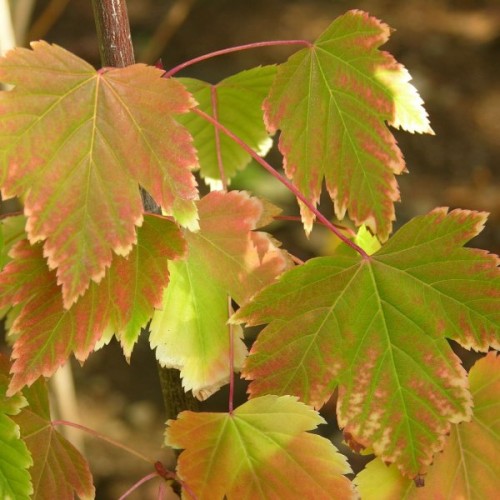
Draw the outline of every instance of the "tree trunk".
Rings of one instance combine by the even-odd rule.
[[[98,37],[101,62],[104,67],[123,67],[135,63],[126,4],[124,0],[92,0],[94,15]],[[160,380],[167,418],[172,419],[176,418],[179,413],[187,409],[194,410],[198,409],[198,402],[190,393],[186,393],[182,387],[179,370],[164,368],[158,365]],[[145,212],[161,213],[160,208],[146,191],[141,188],[141,193]]]

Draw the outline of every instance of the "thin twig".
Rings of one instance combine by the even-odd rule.
[[[272,218],[276,220],[289,221],[301,222],[301,218],[297,216],[291,216],[277,215]],[[352,229],[346,226],[344,226],[339,224],[331,223],[340,230],[342,230],[348,232],[350,236],[354,237],[355,235],[356,237],[356,232]],[[324,225],[322,221],[315,221],[318,223],[322,225]]]
[[[137,489],[143,484],[153,479],[158,477],[158,473],[157,475],[156,471],[145,476],[138,481],[127,490],[124,494],[119,497],[119,500],[123,500],[128,497],[131,493]]]
[[[103,66],[122,67],[133,64],[135,59],[131,39],[130,28],[125,0],[92,0],[94,15],[98,36],[100,53]],[[197,402],[191,393],[185,392],[177,369],[161,367],[158,362],[158,368],[163,397],[168,418],[175,418],[179,412],[188,409],[197,409]],[[162,213],[160,207],[156,204],[154,199],[143,189],[141,189],[144,210],[148,212]]]
[[[216,128],[214,129],[215,135],[215,142],[217,159],[218,167],[222,185],[224,191],[227,191],[227,180],[225,175],[220,139],[220,131]],[[211,102],[213,114],[214,119],[218,121],[218,108],[217,91],[216,86],[212,85],[210,89],[211,91]]]
[[[63,425],[73,427],[83,431],[118,448],[122,449],[142,460],[152,465],[154,465],[155,462],[151,459],[133,449],[114,440],[94,430],[82,425],[67,421],[63,420],[55,420],[51,422],[53,426],[58,425]]]
[[[229,396],[228,411],[229,415],[233,415],[234,405],[234,330],[233,332],[234,325],[229,324],[229,386]],[[228,296],[228,304],[229,318],[233,313],[231,302],[231,298]]]

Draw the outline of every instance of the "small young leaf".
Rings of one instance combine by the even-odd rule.
[[[200,229],[197,233],[186,232],[185,237],[188,244],[188,256],[185,260],[169,265],[172,280],[164,293],[163,305],[153,316],[150,341],[162,366],[180,368],[185,389],[190,390],[201,399],[205,399],[227,381],[229,376],[229,334],[227,322],[229,316],[228,297],[232,297],[241,305],[258,291],[271,282],[288,267],[289,261],[283,252],[276,248],[267,234],[254,231],[266,216],[266,208],[262,202],[242,192],[211,192],[198,203]],[[234,332],[234,367],[240,369],[246,354],[246,348],[241,339],[241,330],[237,327]],[[267,206],[267,212],[273,210]]]
[[[446,442],[444,452],[436,456],[433,464],[424,474],[424,487],[418,489],[412,480],[401,476],[394,466],[388,467],[379,459],[370,462],[364,470],[357,475],[355,482],[363,500],[389,500],[403,498],[410,500],[415,499],[425,500],[431,498],[450,498],[484,499],[495,498],[499,492],[500,463],[498,459],[500,451],[500,401],[498,397],[500,393],[500,358],[497,353],[491,352],[485,357],[478,361],[471,370],[469,375],[470,387],[474,402],[474,414],[471,422],[452,426],[451,433]]]
[[[30,406],[23,409],[20,414],[14,417],[21,430],[21,435],[33,457],[33,466],[30,471],[35,491],[33,495],[33,499],[48,500],[58,499],[65,500],[73,500],[76,493],[81,499],[93,499],[95,494],[92,477],[88,464],[79,451],[58,432],[53,427],[50,417],[48,394],[45,382],[42,378],[31,387],[22,390]]]
[[[162,289],[168,284],[167,258],[174,258],[183,254],[185,249],[183,240],[178,228],[173,222],[148,214],[142,227],[138,229],[138,243],[128,257],[114,256],[113,263],[106,276],[99,284],[92,283],[82,298],[68,310],[63,307],[61,290],[56,281],[55,271],[50,271],[43,256],[41,243],[31,246],[26,239],[16,243],[11,252],[12,260],[0,274],[0,307],[19,304],[21,308],[11,328],[12,333],[18,334],[13,350],[12,378],[8,393],[13,394],[24,385],[33,383],[40,375],[51,376],[68,358],[72,352],[81,363],[86,359],[107,327],[113,328],[118,334],[128,355],[142,327],[149,320],[155,306],[160,305]]]
[[[211,116],[217,116],[218,121],[234,133],[263,157],[272,145],[272,141],[267,132],[263,120],[262,103],[267,95],[276,72],[275,65],[255,68],[235,74],[215,85],[189,78],[178,79],[192,94],[198,103],[198,107]],[[186,126],[193,136],[199,159],[201,175],[210,183],[221,180],[214,127],[196,114],[190,113],[178,117],[178,121]],[[219,136],[221,158],[225,177],[228,181],[249,163],[251,158],[242,148],[221,132]],[[216,109],[214,109],[213,97],[216,101]]]
[[[190,170],[198,165],[189,132],[172,119],[174,115],[188,111],[195,104],[189,93],[175,79],[161,79],[162,70],[138,64],[122,68],[110,68],[97,72],[87,63],[60,47],[42,42],[32,42],[32,50],[21,48],[13,50],[0,60],[0,80],[15,85],[13,90],[0,93],[0,175],[2,179],[2,197],[21,196],[24,201],[28,236],[31,243],[44,241],[44,253],[51,269],[56,268],[58,283],[62,285],[64,304],[67,309],[88,288],[90,280],[100,281],[111,263],[113,253],[127,255],[136,241],[135,226],[141,225],[143,218],[139,184],[146,188],[167,214],[173,214],[182,225],[196,227],[196,183]]]
[[[417,92],[408,82],[409,74],[390,54],[377,50],[390,36],[390,27],[360,11],[350,11],[333,22],[311,48],[301,50],[280,66],[269,96],[264,105],[266,123],[271,134],[281,128],[279,147],[285,158],[285,171],[306,197],[316,204],[319,199],[323,178],[334,204],[337,217],[342,220],[347,210],[357,225],[365,224],[384,242],[389,236],[394,218],[394,202],[400,199],[395,175],[405,171],[404,160],[394,138],[386,126],[387,122],[411,131],[432,132]],[[306,232],[310,232],[314,218],[313,214],[301,204],[301,210]]]
[[[291,396],[279,397],[270,395],[251,400],[236,409],[233,414],[182,412],[176,421],[169,420],[166,435],[166,444],[176,448],[185,448],[179,457],[177,473],[199,500],[225,498],[229,500],[245,498],[309,498],[330,500],[332,495],[340,500],[354,498],[351,482],[342,475],[352,472],[346,459],[340,454],[329,440],[306,432],[325,422],[320,415]]]
[[[364,224],[359,229],[354,239],[354,242],[370,255],[374,253],[380,249],[381,245],[377,237],[371,234]]]
[[[339,386],[338,418],[340,426],[361,446],[371,446],[385,462],[396,462],[404,473],[415,476],[441,448],[451,424],[471,418],[471,404],[465,372],[445,339],[450,337],[468,348],[485,351],[490,347],[500,348],[500,315],[498,304],[500,293],[500,276],[497,257],[486,252],[461,246],[482,229],[486,214],[457,210],[436,209],[428,215],[415,218],[398,231],[380,250],[367,260],[354,253],[314,259],[284,274],[277,283],[261,292],[232,318],[233,322],[245,322],[251,325],[270,323],[259,335],[243,371],[244,376],[253,380],[249,388],[251,395],[274,394],[293,394],[318,408],[328,399],[335,387]]]
[[[33,492],[30,475],[27,469],[34,464],[25,443],[21,441],[19,427],[9,416],[16,415],[27,403],[24,397],[19,393],[10,398],[5,395],[9,381],[9,364],[6,358],[0,353],[0,499],[27,500]]]

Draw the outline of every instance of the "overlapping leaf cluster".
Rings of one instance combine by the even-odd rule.
[[[498,358],[490,353],[468,376],[446,339],[482,352],[500,347],[498,258],[485,252],[463,246],[481,230],[487,214],[461,210],[437,209],[408,223],[389,239],[399,192],[395,176],[407,169],[388,124],[411,132],[432,133],[425,110],[405,68],[378,48],[389,39],[390,27],[361,11],[352,11],[337,19],[318,39],[280,65],[254,68],[213,84],[192,79],[161,78],[162,71],[142,65],[97,71],[60,47],[38,42],[29,49],[16,49],[0,60],[0,80],[14,85],[14,90],[0,93],[0,178],[3,196],[19,196],[25,215],[2,221],[1,244],[0,309],[8,315],[9,336],[13,344],[12,366],[2,361],[0,376],[0,441],[15,468],[0,463],[0,495],[27,498],[34,486],[48,497],[92,496],[93,488],[85,460],[52,428],[43,376],[49,376],[73,354],[81,361],[115,334],[128,358],[141,330],[152,318],[150,342],[161,365],[180,369],[184,387],[203,400],[229,380],[230,361],[250,381],[250,401],[227,414],[183,412],[167,429],[167,444],[184,449],[177,469],[186,491],[200,498],[333,498],[354,497],[347,463],[328,440],[308,433],[324,420],[311,407],[319,409],[338,388],[337,418],[351,447],[372,449],[379,458],[355,481],[362,495],[374,489],[373,470],[385,467],[379,459],[397,466],[386,471],[390,477],[379,499],[412,490],[405,478],[425,473],[453,428],[446,450],[451,459],[435,464],[428,476],[448,474],[451,462],[461,477],[447,486],[450,495],[488,494],[494,490],[494,470],[483,484],[476,462],[457,459],[462,449],[479,456],[468,434],[479,432],[491,458],[497,448],[494,411],[487,403],[495,388]],[[240,191],[213,191],[199,200],[193,169],[213,188],[224,186],[249,163],[250,155],[191,109],[196,106],[228,128],[259,155],[265,155],[277,130],[286,174],[310,204],[299,203],[306,232],[310,232],[324,180],[339,220],[346,216],[378,237],[364,251],[355,244],[292,269],[290,260],[269,235],[258,231],[279,212],[271,205]],[[144,187],[161,207],[164,215],[143,214],[139,186]],[[242,325],[266,325],[248,355],[243,339]],[[472,419],[465,432],[451,425]],[[242,308],[229,321],[234,302]],[[469,379],[476,407],[473,418]],[[363,247],[366,237],[354,240]]]

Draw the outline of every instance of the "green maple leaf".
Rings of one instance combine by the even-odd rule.
[[[33,458],[33,466],[30,471],[34,487],[33,499],[39,500],[68,499],[74,499],[75,493],[82,499],[89,499],[94,498],[94,488],[91,473],[87,462],[75,447],[54,429],[50,419],[49,402],[47,388],[45,382],[42,378],[31,387],[22,391],[30,405],[25,408],[14,418],[21,430],[21,435]]]
[[[490,352],[486,357],[478,361],[471,370],[469,375],[470,387],[474,402],[474,413],[472,421],[453,426],[442,454],[437,455],[433,463],[423,476],[425,487],[417,488],[413,481],[401,476],[394,466],[388,467],[379,459],[372,461],[356,478],[355,482],[363,500],[382,500],[444,498],[484,499],[495,498],[499,490],[500,466],[498,459],[500,451],[500,401],[498,397],[500,393],[500,358],[497,353]]]
[[[276,78],[264,106],[267,128],[272,133],[281,128],[279,147],[285,158],[285,171],[305,196],[315,204],[319,201],[323,179],[334,203],[336,216],[341,220],[347,211],[356,224],[365,224],[384,242],[390,233],[394,217],[394,202],[400,199],[395,175],[406,170],[403,158],[394,138],[387,128],[386,123],[411,131],[432,133],[418,93],[409,82],[411,76],[390,54],[377,50],[390,36],[390,27],[360,11],[350,11],[333,22],[311,47],[297,52],[285,63],[279,66]],[[311,231],[314,215],[301,204],[302,217],[307,231]]]
[[[170,265],[171,280],[164,293],[163,304],[152,318],[150,342],[161,365],[180,369],[184,387],[201,399],[205,399],[229,379],[229,333],[227,323],[229,316],[228,296],[233,298],[241,305],[258,291],[271,282],[288,267],[289,261],[283,252],[276,248],[267,234],[254,231],[272,208],[243,192],[211,192],[198,203],[200,229],[197,233],[186,232],[185,236],[188,246],[188,258]],[[234,367],[240,369],[247,353],[240,328],[234,327]]]
[[[178,79],[191,93],[198,103],[198,107],[211,116],[216,117],[219,122],[234,133],[263,157],[272,145],[272,141],[267,132],[263,120],[262,103],[267,95],[276,71],[275,65],[255,68],[235,74],[214,85],[195,79],[183,78]],[[217,148],[220,147],[220,158],[225,177],[228,181],[251,161],[251,156],[226,135],[217,131],[211,124],[194,113],[179,116],[178,121],[186,126],[193,136],[199,159],[201,174],[210,185],[221,180]]]
[[[173,214],[181,224],[196,228],[196,183],[190,170],[196,166],[196,157],[189,132],[172,118],[175,114],[186,112],[195,104],[189,93],[174,79],[161,79],[161,70],[139,64],[123,68],[108,68],[97,72],[87,63],[60,47],[42,42],[33,42],[33,50],[17,48],[0,60],[0,80],[16,85],[12,91],[0,92],[0,174],[3,197],[22,196],[28,221],[26,227],[30,243],[44,241],[44,252],[51,268],[56,268],[58,283],[62,285],[64,304],[67,309],[86,290],[91,280],[97,282],[102,279],[114,253],[127,255],[136,241],[135,226],[142,224],[143,214],[139,184],[146,188],[167,214]]]
[[[0,354],[0,470],[0,498],[4,499],[21,500],[28,499],[33,492],[33,488],[28,468],[34,464],[25,443],[21,441],[19,427],[10,416],[18,414],[27,403],[26,399],[19,393],[9,398],[6,395],[9,379],[8,375],[9,369],[9,364],[6,358]]]
[[[319,436],[305,432],[315,428],[325,421],[319,414],[290,396],[277,397],[269,395],[251,400],[236,409],[233,414],[182,412],[176,421],[169,420],[166,435],[166,445],[185,449],[179,457],[177,473],[187,486],[186,491],[195,494],[197,499],[283,498],[300,498],[331,499],[333,494],[338,499],[354,498],[350,482],[342,475],[350,472],[350,468],[344,456],[340,455],[331,442]]]
[[[64,309],[61,289],[57,284],[56,272],[48,270],[41,243],[31,246],[26,239],[19,241],[12,249],[10,254],[13,259],[0,274],[0,307],[19,306],[10,331],[16,336],[12,356],[15,360],[11,370],[13,374],[8,393],[13,394],[24,385],[33,383],[40,375],[51,376],[68,358],[72,352],[81,363],[86,359],[104,332],[111,329],[116,332],[123,345],[126,355],[130,355],[132,347],[142,328],[152,316],[154,308],[161,305],[162,291],[168,282],[167,260],[181,256],[185,250],[185,244],[179,229],[173,222],[154,215],[146,215],[143,224],[138,230],[138,243],[127,257],[115,256],[106,277],[98,284],[92,283],[83,296],[69,309]]]
[[[451,424],[471,418],[471,403],[466,374],[444,337],[452,338],[467,348],[485,351],[490,347],[499,348],[499,311],[500,281],[497,256],[461,246],[481,230],[486,217],[484,213],[455,210],[448,214],[446,209],[437,209],[427,215],[415,218],[403,227],[376,254],[364,259],[350,250],[337,256],[316,258],[284,274],[277,283],[258,294],[251,303],[239,310],[231,321],[252,324],[269,323],[255,343],[243,371],[245,377],[253,380],[249,389],[252,396],[268,393],[295,395],[319,408],[331,395],[335,387],[339,386],[338,419],[348,440],[362,446],[371,446],[385,462],[395,462],[402,471],[413,477],[432,460],[433,454],[441,448]]]

